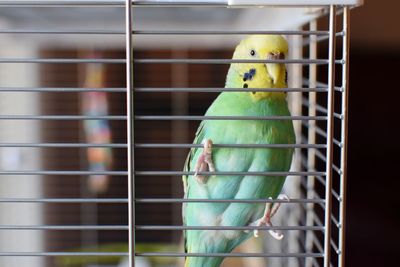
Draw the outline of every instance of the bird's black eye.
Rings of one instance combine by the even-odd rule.
[[[251,57],[252,56],[255,56],[255,52],[256,54],[255,50],[252,49],[250,52]]]

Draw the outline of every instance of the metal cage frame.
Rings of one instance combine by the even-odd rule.
[[[129,266],[135,266],[135,257],[172,257],[199,256],[304,258],[303,266],[344,266],[345,238],[348,108],[348,78],[350,23],[350,10],[358,1],[349,1],[343,4],[337,3],[347,1],[329,1],[324,5],[315,0],[311,5],[321,7],[322,12],[308,23],[308,30],[286,31],[259,31],[251,30],[229,31],[209,30],[189,31],[177,30],[159,31],[134,29],[132,10],[136,6],[146,7],[159,6],[180,6],[185,7],[202,6],[212,6],[229,7],[230,1],[209,2],[199,1],[180,1],[164,3],[157,1],[56,1],[0,1],[0,6],[93,6],[117,6],[125,9],[125,30],[48,30],[0,29],[0,34],[71,34],[120,35],[125,37],[126,59],[106,59],[92,58],[88,59],[16,58],[0,58],[0,63],[58,63],[62,64],[79,63],[126,64],[126,88],[85,88],[1,87],[0,92],[82,92],[86,91],[119,92],[126,93],[127,114],[115,116],[59,115],[0,115],[1,120],[127,120],[127,143],[112,144],[66,143],[1,143],[0,147],[57,148],[77,148],[98,147],[123,148],[127,150],[128,170],[112,171],[68,171],[56,170],[8,171],[0,170],[0,175],[90,175],[97,174],[127,176],[128,182],[128,198],[76,198],[1,198],[0,203],[123,203],[128,205],[128,225],[1,225],[0,230],[119,230],[128,231],[129,239],[129,252],[0,252],[0,256],[52,256],[129,256]],[[299,170],[284,172],[249,173],[245,172],[216,172],[220,175],[289,175],[307,177],[302,183],[304,198],[291,199],[289,203],[302,205],[304,209],[304,225],[288,226],[260,227],[249,226],[239,227],[209,227],[137,225],[135,221],[135,206],[141,204],[199,202],[239,202],[248,203],[287,202],[280,200],[256,199],[233,200],[229,199],[212,200],[173,198],[135,198],[135,176],[177,176],[194,173],[175,170],[161,171],[136,170],[135,165],[135,148],[175,148],[188,149],[202,146],[193,144],[151,143],[136,143],[134,134],[135,130],[135,121],[179,120],[277,120],[281,119],[299,121],[307,131],[301,134],[304,141],[293,145],[215,144],[215,147],[241,147],[274,148],[291,147],[299,150],[304,149],[302,165]],[[228,116],[214,117],[185,115],[173,116],[160,116],[136,115],[133,96],[137,93],[160,92],[201,92],[246,91],[238,88],[143,88],[135,87],[133,73],[133,64],[216,64],[251,63],[280,63],[308,66],[308,78],[304,80],[303,86],[296,88],[290,87],[281,89],[267,88],[251,89],[262,92],[270,92],[281,91],[298,93],[297,99],[307,111],[305,115],[257,117],[246,117]],[[133,57],[134,41],[135,35],[245,35],[247,34],[276,34],[305,37],[303,45],[308,48],[309,57],[300,59],[268,60],[193,59],[182,58],[158,59],[137,59]],[[139,253],[135,251],[135,231],[164,230],[189,230],[191,229],[220,230],[262,230],[305,231],[304,241],[305,253],[244,253],[192,254],[171,252],[167,253],[155,252]],[[317,53],[317,46],[324,41],[328,42],[328,59],[319,59]],[[326,74],[327,84],[317,81],[317,66],[327,66]],[[238,7],[261,5],[268,7],[276,5],[277,1],[257,1],[253,4],[244,4],[238,1]],[[325,15],[329,17],[328,30],[318,30],[317,19]],[[317,93],[326,94],[326,107],[318,103]],[[337,60],[337,41],[342,38],[342,56]],[[335,70],[339,66],[341,70],[341,84],[337,86]],[[324,210],[323,219],[313,210],[318,205]],[[317,184],[322,185],[325,191],[322,198],[315,188]],[[315,166],[318,160],[325,163],[325,170],[321,171]],[[342,30],[337,31],[337,16],[342,16]],[[340,96],[341,101],[339,111],[335,105],[335,96]],[[314,231],[323,232],[323,240],[315,237]],[[293,5],[292,1],[285,1],[284,7]],[[317,123],[321,121],[326,124],[326,130]],[[333,205],[339,206],[335,215],[332,209]],[[338,151],[339,159],[335,160],[334,151]],[[303,1],[295,6],[307,6]],[[337,233],[336,238],[331,237],[333,230]],[[339,135],[334,132],[335,128],[340,129]],[[317,143],[322,138],[325,143]],[[334,187],[334,181],[340,186]]]
[[[348,63],[349,44],[349,6],[340,7],[343,14],[343,28],[341,32],[336,32],[336,20],[338,6],[330,4],[325,11],[329,18],[329,31],[317,31],[316,19],[311,21],[309,31],[177,31],[135,31],[130,28],[126,32],[132,32],[137,35],[148,34],[182,35],[191,34],[277,34],[309,36],[309,40],[304,45],[309,45],[310,53],[310,59],[262,60],[194,59],[143,59],[131,60],[137,63],[168,63],[205,64],[256,63],[267,63],[276,62],[288,64],[302,64],[309,65],[310,72],[309,88],[257,89],[257,91],[270,91],[310,92],[308,103],[310,116],[291,116],[287,118],[277,117],[248,118],[234,116],[220,117],[194,116],[136,116],[132,112],[131,117],[137,120],[201,120],[270,119],[287,119],[305,121],[309,121],[308,143],[292,145],[220,145],[216,144],[215,147],[285,147],[308,148],[307,162],[305,164],[309,171],[301,172],[263,173],[234,173],[216,172],[220,175],[303,175],[310,176],[307,186],[307,199],[292,199],[290,203],[306,203],[312,208],[314,204],[325,204],[324,222],[318,226],[262,227],[203,227],[181,226],[133,226],[132,229],[141,230],[194,230],[198,229],[211,230],[251,230],[258,229],[267,230],[271,229],[282,230],[324,230],[324,243],[313,244],[320,248],[320,253],[221,253],[214,254],[198,253],[135,253],[136,256],[159,256],[180,257],[193,256],[254,257],[304,257],[308,259],[323,257],[323,266],[331,266],[332,253],[338,256],[338,266],[344,266],[345,206],[347,150]],[[131,214],[134,214],[134,207],[136,203],[197,202],[285,202],[278,200],[232,200],[228,199],[218,200],[190,199],[137,199],[131,198]],[[165,91],[180,92],[221,92],[241,89],[231,88],[136,88],[132,86],[129,91],[136,92]],[[172,171],[135,171],[133,162],[131,163],[133,184],[135,175],[192,175],[192,172]],[[328,64],[328,84],[317,83],[316,72],[316,64]],[[184,148],[199,147],[202,145],[184,144],[132,144],[133,147],[153,147]],[[318,59],[316,54],[317,50],[317,43],[325,40],[329,42],[328,60]],[[334,91],[339,91],[342,95],[342,113],[334,112]],[[313,198],[319,195],[312,189],[316,180],[325,184],[325,198]],[[335,118],[340,119],[342,132],[340,140],[334,139],[333,122]],[[322,172],[311,171],[315,166],[315,157],[324,158],[326,171]],[[342,59],[336,59],[336,37],[343,37],[343,52]],[[327,92],[327,108],[318,105],[316,99],[316,92]],[[335,85],[335,64],[342,65],[342,83],[340,87]],[[339,220],[335,218],[332,214],[332,193],[340,204]],[[340,148],[341,157],[340,168],[333,164],[333,150],[335,145]],[[335,244],[331,238],[332,220],[339,231],[339,244]],[[334,172],[340,175],[340,193],[335,192],[332,187]],[[314,144],[316,134],[323,134],[327,140],[325,145]],[[132,58],[132,40],[129,36],[127,40],[127,58]],[[315,122],[319,120],[327,120],[327,132],[316,126]],[[315,213],[307,211],[307,219],[309,223],[313,224]],[[312,260],[305,262],[307,266],[320,266],[318,262]],[[326,116],[316,116],[318,110],[324,109]],[[326,155],[322,155],[317,149],[322,147],[326,149]],[[128,20],[126,24],[132,25],[129,11],[126,16]],[[306,243],[309,243],[312,238],[308,234]],[[134,252],[134,240],[130,249]],[[182,4],[178,3],[178,5],[193,5],[188,3]],[[131,1],[127,1],[127,5],[131,5]],[[132,80],[132,76],[128,76],[128,80]],[[132,107],[132,101],[127,106]],[[204,175],[211,174],[205,171]],[[131,142],[135,139],[131,136]],[[133,73],[128,71],[128,75]]]

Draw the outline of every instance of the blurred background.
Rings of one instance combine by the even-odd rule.
[[[125,100],[125,66],[115,61],[115,64],[64,64],[6,63],[0,65],[0,87],[5,88],[55,88],[54,92],[1,92],[0,111],[2,115],[61,115],[106,116],[109,120],[48,120],[0,120],[0,139],[2,143],[111,143],[115,146],[82,148],[74,146],[61,148],[0,147],[0,167],[4,171],[45,170],[64,171],[87,170],[99,173],[94,175],[37,174],[33,175],[2,175],[0,185],[0,198],[51,198],[92,199],[103,198],[118,199],[110,203],[21,203],[0,203],[0,224],[5,225],[112,225],[121,226],[119,230],[68,231],[64,230],[0,230],[0,251],[34,251],[126,251],[127,232],[122,226],[127,224],[127,206],[123,199],[127,197],[127,177],[116,172],[126,169],[126,122],[117,116],[126,114]],[[346,257],[347,266],[387,265],[396,263],[395,252],[400,235],[397,229],[400,223],[396,193],[400,185],[395,169],[397,156],[399,130],[396,104],[399,93],[395,84],[397,67],[400,57],[400,33],[396,28],[400,21],[396,11],[400,6],[395,0],[387,0],[385,4],[369,0],[363,7],[354,9],[351,14],[350,90],[349,119],[348,182]],[[316,14],[308,10],[297,9],[281,10],[207,8],[199,10],[194,8],[134,9],[133,24],[135,29],[161,30],[176,29],[218,29],[268,30],[297,29]],[[10,34],[2,33],[0,40],[0,58],[44,58],[123,59],[125,54],[123,34]],[[0,7],[0,29],[95,29],[124,31],[124,9],[116,7],[55,8],[51,7]],[[230,58],[235,45],[243,36],[142,36],[134,37],[134,58]],[[136,88],[154,87],[223,87],[228,65],[164,64],[134,64],[134,82]],[[203,115],[217,93],[156,93],[138,93],[135,98],[135,112],[139,115]],[[140,143],[191,143],[199,121],[138,121],[135,127],[135,142]],[[124,257],[32,257],[16,258],[2,257],[0,266],[119,266],[123,266]],[[137,148],[135,154],[136,170],[181,170],[188,151],[184,149],[159,149]],[[136,178],[136,198],[179,198],[183,195],[180,177],[156,176]],[[136,221],[137,225],[181,225],[181,209],[179,204],[137,204]],[[181,234],[177,231],[138,231],[136,238],[138,251],[182,251]],[[140,262],[138,266],[174,266],[181,264],[167,258],[156,258],[149,262]],[[247,262],[232,260],[225,266],[266,266],[262,260]],[[299,80],[299,67],[289,67],[290,86],[297,87]],[[242,251],[261,249],[263,241],[259,240],[245,245]],[[290,180],[285,187],[294,197],[299,184]],[[112,88],[111,90],[74,92],[70,89],[81,88]],[[290,58],[301,58],[302,53],[307,57],[307,52],[294,48]],[[327,58],[326,43],[321,43],[319,58]],[[292,47],[298,46],[300,41],[294,37],[287,37]],[[326,18],[318,21],[320,29],[327,29]],[[294,207],[288,207],[288,214],[294,214]],[[279,247],[271,246],[272,251],[279,251]],[[280,262],[284,266],[289,266],[290,262]]]
[[[400,147],[400,128],[396,122],[398,118],[397,102],[400,96],[396,79],[397,66],[400,62],[400,31],[394,30],[400,23],[400,18],[395,10],[400,7],[399,1],[388,0],[383,2],[373,1],[367,1],[362,8],[356,9],[352,12],[351,33],[352,38],[351,42],[349,132],[349,147],[347,220],[348,224],[346,261],[349,266],[384,266],[397,265],[396,244],[400,236],[398,229],[400,222],[400,214],[395,211],[400,202],[396,194],[400,184],[399,176],[396,172],[397,152]],[[377,215],[371,215],[374,210]]]

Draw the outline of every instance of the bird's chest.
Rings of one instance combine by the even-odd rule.
[[[276,124],[272,124],[249,121],[245,121],[243,124],[239,125],[232,123],[225,124],[225,130],[218,132],[221,134],[214,133],[205,137],[212,139],[215,144],[226,144],[230,147],[214,147],[212,157],[217,171],[224,172],[237,172],[238,174],[226,176],[223,175],[211,176],[208,181],[208,193],[222,197],[231,198],[241,185],[246,172],[254,172],[283,171],[286,167],[284,167],[289,150],[285,149],[270,148],[264,145],[281,143],[285,138],[285,133],[281,133],[280,129]],[[262,178],[259,180],[260,186],[268,179]]]
[[[213,158],[220,170],[243,171],[249,169],[253,162],[256,161],[260,163],[258,171],[262,171],[267,170],[268,166],[278,161],[282,152],[287,152],[287,150],[278,149],[267,146],[271,144],[286,144],[292,142],[282,122],[278,121],[233,121],[214,128],[220,129],[217,131],[211,131],[205,136],[217,144],[227,145],[230,147],[217,147],[213,149]]]

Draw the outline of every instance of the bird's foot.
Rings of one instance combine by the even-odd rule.
[[[212,160],[212,148],[213,142],[209,139],[207,139],[203,141],[203,150],[196,163],[195,168],[195,172],[194,176],[197,180],[199,183],[204,184],[207,182],[207,176],[197,174],[200,172],[206,172],[207,170],[210,172],[214,172],[215,170],[214,164]]]
[[[281,204],[282,203],[275,203],[275,205],[272,204],[274,203],[268,202],[270,203],[266,203],[266,205],[263,217],[256,221],[255,225],[259,227],[262,226],[266,226],[273,227],[273,225],[271,221],[271,218],[275,215],[279,208]],[[284,237],[283,234],[279,233],[275,230],[270,230],[268,231],[270,235],[274,238],[278,240],[280,240]],[[287,195],[286,195],[280,194],[277,199],[281,200],[285,200],[289,201],[290,200]],[[258,229],[257,229],[255,230],[254,231],[254,237],[258,237]],[[272,198],[268,198],[271,199],[272,201]]]

